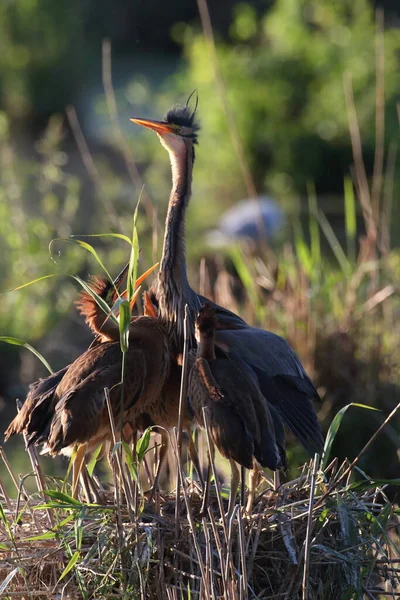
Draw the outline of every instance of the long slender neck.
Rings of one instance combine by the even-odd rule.
[[[187,283],[186,260],[185,227],[185,212],[190,199],[191,193],[192,172],[193,162],[191,150],[188,146],[184,145],[180,153],[169,150],[172,176],[172,187],[170,195],[167,214],[164,240],[160,271],[173,276],[177,284],[185,285]]]
[[[186,208],[190,200],[193,162],[192,148],[190,144],[185,144],[177,151],[169,150],[172,175],[172,185],[167,214],[163,250],[157,284],[157,295],[161,317],[171,323],[171,327],[179,347],[183,344],[183,324],[185,304],[189,304],[192,314],[192,323],[194,318],[194,312],[197,307],[197,296],[190,287],[187,279],[185,233],[185,218]]]

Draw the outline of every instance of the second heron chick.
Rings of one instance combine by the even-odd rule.
[[[205,427],[203,412],[204,407],[207,412],[210,438],[222,455],[230,461],[232,473],[228,515],[232,514],[239,482],[239,471],[236,464],[252,470],[251,484],[247,506],[247,512],[251,511],[258,474],[258,464],[275,471],[285,466],[284,449],[277,444],[273,417],[270,412],[268,405],[257,384],[253,375],[244,363],[230,354],[224,354],[219,351],[217,357],[214,342],[215,332],[217,325],[214,308],[206,303],[201,309],[196,320],[197,358],[191,370],[189,382],[189,400],[197,421],[201,427]]]

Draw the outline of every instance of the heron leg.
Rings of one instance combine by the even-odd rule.
[[[154,479],[153,484],[149,498],[149,501],[152,501],[156,492],[159,488],[159,481],[161,470],[167,456],[169,440],[169,436],[168,432],[161,428],[161,446],[159,452],[159,458],[156,473]]]
[[[241,465],[240,473],[241,479],[240,499],[240,503],[243,508],[245,504],[245,489],[246,487],[245,482],[245,478],[246,472],[245,467]]]
[[[200,482],[202,488],[203,494],[205,489],[205,485],[203,477],[201,470],[199,458],[191,433],[189,431],[189,448],[188,446],[189,455]]]
[[[81,444],[78,448],[74,459],[72,473],[72,497],[77,499],[77,493],[78,489],[79,477],[81,472],[85,457],[87,446],[87,444]]]
[[[250,483],[248,497],[246,507],[246,511],[247,515],[251,515],[253,507],[255,496],[256,489],[259,483],[259,473],[260,469],[256,461],[254,459],[253,463],[253,467],[250,473]]]
[[[230,459],[231,471],[231,483],[229,500],[228,511],[226,515],[228,519],[231,517],[234,507],[236,499],[240,478],[240,473],[236,463],[233,459]]]
[[[81,484],[83,488],[88,502],[91,502],[92,500],[97,503],[101,502],[99,493],[95,483],[93,479],[90,475],[87,469],[86,465],[84,465],[81,471],[80,476]]]
[[[211,460],[214,460],[215,453],[215,449],[213,444],[211,441],[211,458],[209,452],[207,452],[208,459],[208,463],[205,483],[204,486],[202,502],[200,510],[200,515],[201,517],[206,515],[208,504],[210,487],[211,479]]]

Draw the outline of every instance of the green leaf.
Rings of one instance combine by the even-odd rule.
[[[98,457],[102,449],[103,444],[100,444],[95,450],[92,454],[91,458],[89,462],[86,466],[88,472],[91,477],[98,459]]]
[[[24,538],[24,542],[33,541],[43,540],[50,539],[55,539],[58,534],[57,532],[53,531],[49,531],[47,532],[39,535],[26,538]]]
[[[68,563],[68,564],[62,573],[58,581],[59,582],[72,570],[79,559],[80,557],[80,553],[79,551],[75,551],[71,557]]]
[[[19,568],[21,567],[15,567],[5,578],[1,583],[0,586],[0,597],[2,596],[9,584],[11,582],[15,575],[19,573],[21,569]]]
[[[43,364],[46,367],[50,374],[53,374],[53,371],[51,367],[44,357],[32,346],[26,342],[18,338],[11,337],[7,336],[0,336],[0,342],[2,342],[23,347],[27,349],[35,355]]]
[[[132,242],[130,238],[129,237],[122,234],[116,233],[103,233],[99,234],[79,234],[69,236],[72,238],[82,237],[86,238],[93,237],[108,237],[121,239],[125,241],[131,246],[132,246]]]
[[[120,316],[119,319],[120,343],[122,352],[127,352],[129,347],[129,333],[131,321],[131,310],[129,301],[123,299],[119,305]]]
[[[387,485],[391,485],[400,486],[400,478],[396,479],[379,479],[363,480],[352,482],[346,489],[353,491],[355,490],[364,491],[369,489],[373,489],[377,487],[382,487]]]
[[[352,406],[361,408],[380,412],[379,409],[369,406],[357,403],[351,403],[341,408],[335,416],[330,426],[326,437],[321,464],[321,471],[327,466],[332,446],[338,430],[342,421],[344,415],[348,408]]]
[[[309,228],[311,244],[311,251],[312,261],[315,267],[320,264],[321,259],[321,255],[320,232],[317,218],[318,208],[317,200],[314,183],[310,183],[308,186],[309,217]]]
[[[76,519],[74,525],[75,535],[75,539],[76,547],[78,551],[81,551],[83,535],[83,528],[82,524],[83,520],[83,517],[86,511],[85,507],[82,511],[83,514],[80,515],[78,519]]]
[[[10,551],[9,550],[11,549],[8,546],[2,543],[0,543],[0,550]]]
[[[137,442],[136,447],[136,451],[139,463],[142,459],[148,448],[150,440],[150,436],[152,429],[152,427],[148,427],[145,431],[141,437]]]
[[[115,324],[118,324],[118,321],[110,308],[103,298],[102,298],[93,290],[91,288],[87,283],[78,276],[72,274],[71,277],[77,281],[88,294],[92,297],[107,316],[115,322]]]
[[[53,257],[52,252],[52,247],[55,243],[60,242],[77,245],[85,249],[92,254],[100,266],[104,271],[107,275],[110,281],[112,281],[112,277],[101,260],[96,251],[91,245],[84,241],[75,239],[59,238],[54,238],[49,245],[49,249],[50,255],[53,261],[56,262]]]
[[[353,183],[350,177],[346,177],[344,181],[344,192],[345,214],[345,224],[347,243],[347,250],[352,262],[354,262],[356,253],[355,247],[356,233],[356,209]]]
[[[42,280],[48,279],[54,277],[58,277],[61,275],[57,274],[51,274],[43,276],[42,276],[24,284],[15,287],[1,293],[0,292],[0,296],[11,292],[20,290],[33,284]]]
[[[312,254],[304,239],[303,233],[299,222],[294,222],[295,245],[296,253],[299,261],[303,267],[307,275],[311,279],[314,273],[314,268]]]
[[[26,538],[24,538],[24,541],[35,541],[39,540],[52,539],[57,536],[64,525],[68,524],[70,521],[75,519],[75,515],[74,512],[54,526],[53,530],[47,532],[43,534]],[[59,503],[57,506],[60,507]]]
[[[323,232],[344,274],[348,276],[351,272],[351,265],[340,243],[329,222],[324,213],[319,209],[317,213],[317,218]]]
[[[125,459],[131,478],[136,482],[138,482],[138,471],[134,460],[133,457],[132,451],[130,447],[126,442],[122,442],[122,445],[125,451]]]
[[[139,255],[139,243],[137,229],[136,225],[137,221],[138,211],[144,187],[142,188],[134,213],[133,219],[132,230],[132,245],[129,262],[129,267],[127,277],[127,286],[128,298],[129,302],[132,298],[135,290],[135,284],[137,276],[137,271]]]
[[[68,495],[64,493],[57,490],[46,490],[45,494],[63,503],[71,505],[71,504],[77,506],[83,506],[82,503]]]
[[[4,525],[7,527],[8,525],[7,519],[2,505],[0,501],[0,518]]]

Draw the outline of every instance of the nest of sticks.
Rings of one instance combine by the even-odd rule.
[[[296,480],[283,484],[276,493],[269,486],[260,487],[252,515],[245,515],[239,504],[228,522],[225,516],[227,505],[226,492],[218,483],[212,487],[207,515],[200,515],[201,489],[197,482],[186,477],[180,462],[177,466],[179,493],[158,494],[148,501],[139,484],[121,485],[116,465],[113,489],[102,492],[101,503],[86,503],[74,500],[62,491],[62,482],[47,482],[47,489],[29,495],[20,481],[18,499],[11,499],[2,485],[0,524],[0,597],[28,599],[97,599],[127,598],[179,600],[185,598],[241,600],[245,599],[310,599],[395,598],[400,596],[400,554],[398,540],[398,512],[385,495],[385,486],[367,479],[349,483],[352,467],[345,463],[339,469],[335,460],[323,472],[315,461],[310,461]]]

